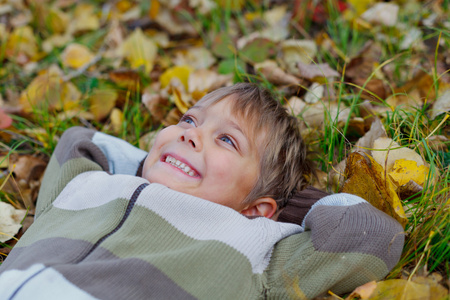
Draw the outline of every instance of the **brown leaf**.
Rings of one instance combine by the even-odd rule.
[[[317,78],[322,78],[339,77],[340,75],[337,71],[333,70],[329,65],[325,63],[323,64],[305,64],[301,62],[297,62],[297,67],[298,69],[296,73],[299,77],[304,78],[309,80],[313,80]]]
[[[259,64],[255,64],[254,69],[260,71],[264,77],[270,82],[276,85],[296,85],[301,84],[302,80],[292,75],[287,73],[277,65],[277,63],[273,61],[265,61]]]
[[[376,118],[374,122],[372,124],[370,129],[364,136],[359,139],[355,145],[355,149],[360,152],[363,152],[367,154],[371,154],[370,152],[373,147],[374,141],[381,137],[387,137],[387,134],[381,121],[379,118]]]
[[[377,282],[375,281],[371,281],[369,282],[356,288],[349,296],[344,299],[349,300],[351,300],[358,297],[363,300],[368,299],[370,299],[371,294],[373,293],[377,286]]]
[[[152,94],[148,92],[145,92],[142,96],[142,102],[150,112],[152,117],[152,121],[155,123],[158,123],[162,121],[167,114],[170,107],[170,105],[168,99],[158,94]]]
[[[390,180],[384,176],[384,170],[373,158],[368,155],[364,156],[356,152],[349,155],[345,170],[345,175],[346,179],[340,192],[353,194],[359,196],[367,201],[377,208],[391,216],[398,221],[405,227],[407,220],[401,203]]]
[[[110,79],[120,87],[124,88],[128,91],[137,91],[138,87],[142,86],[141,85],[141,80],[138,72],[128,69],[118,69],[120,70],[115,70],[108,73]]]
[[[215,72],[211,70],[204,69],[196,70],[189,74],[188,83],[188,92],[192,94],[195,92],[202,93],[202,96],[209,92],[214,90],[218,88],[232,83],[232,75],[222,75]]]

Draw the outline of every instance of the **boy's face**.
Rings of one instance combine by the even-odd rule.
[[[153,183],[159,183],[165,185],[174,190],[185,193],[230,207],[240,212],[246,207],[242,202],[252,189],[256,182],[259,170],[259,157],[256,145],[248,137],[248,125],[232,113],[233,96],[228,96],[217,103],[207,107],[200,102],[188,111],[177,125],[170,126],[162,130],[158,135],[145,161],[143,169],[143,177]]]

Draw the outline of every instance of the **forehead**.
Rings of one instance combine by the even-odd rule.
[[[194,107],[200,107],[206,111],[209,107],[215,106],[219,104],[226,104],[229,109],[229,113],[233,119],[237,122],[251,144],[255,145],[258,149],[264,145],[267,129],[263,124],[262,120],[263,118],[255,107],[256,107],[257,103],[251,103],[248,101],[244,101],[239,98],[237,94],[231,94],[221,98],[209,98],[205,97],[198,101]]]

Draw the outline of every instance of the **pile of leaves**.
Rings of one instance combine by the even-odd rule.
[[[302,133],[316,163],[318,176],[309,179],[314,186],[330,192],[346,192],[359,195],[398,220],[405,227],[406,243],[402,259],[385,281],[363,287],[350,296],[365,299],[384,299],[386,289],[413,295],[446,295],[450,282],[449,174],[450,102],[450,29],[448,1],[385,1],[368,0],[292,1],[154,0],[148,1],[0,0],[0,253],[4,258],[33,220],[35,203],[46,164],[61,134],[71,126],[80,125],[118,136],[147,151],[155,135],[162,127],[177,123],[180,116],[207,93],[217,88],[242,81],[257,82],[271,90],[289,110],[301,120]]]

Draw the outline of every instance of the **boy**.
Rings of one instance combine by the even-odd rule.
[[[303,173],[309,170],[296,119],[292,117],[265,91],[252,84],[238,84],[209,93],[184,115],[179,124],[165,128],[160,132],[148,154],[123,141],[105,134],[81,128],[70,129],[63,135],[48,166],[39,195],[35,221],[0,268],[0,291],[5,299],[218,299],[267,299],[311,298],[331,290],[336,293],[343,293],[369,281],[382,279],[398,261],[403,245],[402,228],[396,221],[358,197],[347,194],[329,195],[301,210],[305,217],[296,221],[301,225],[277,222],[270,219],[304,186]]]

